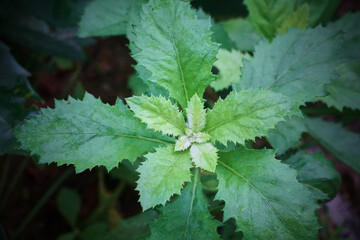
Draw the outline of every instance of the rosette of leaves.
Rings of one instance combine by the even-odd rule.
[[[145,160],[137,170],[140,174],[137,189],[140,193],[140,202],[144,210],[160,205],[165,205],[162,209],[162,216],[151,225],[151,239],[219,239],[216,228],[221,224],[209,214],[207,198],[203,194],[200,180],[201,170],[216,174],[219,184],[215,199],[225,201],[223,221],[234,218],[245,239],[316,239],[318,227],[315,211],[318,206],[313,193],[297,180],[297,172],[275,158],[275,151],[266,149],[259,150],[240,148],[224,152],[217,147],[231,143],[243,145],[248,141],[264,135],[293,110],[294,102],[291,97],[270,89],[250,88],[233,91],[224,99],[220,99],[212,109],[205,109],[202,97],[206,87],[215,79],[210,70],[216,60],[219,45],[211,41],[210,19],[198,19],[189,3],[176,0],[151,0],[142,7],[138,20],[130,27],[130,48],[139,68],[147,72],[148,79],[141,79],[158,85],[167,90],[169,98],[161,96],[139,96],[126,99],[130,109],[119,100],[112,106],[105,104],[87,93],[82,101],[70,98],[66,101],[55,101],[55,109],[43,109],[39,115],[33,117],[14,131],[23,148],[39,156],[42,163],[73,164],[78,172],[100,165],[106,166],[109,170],[117,166],[124,158],[134,162],[137,157],[144,156]],[[181,195],[167,203],[174,195]]]

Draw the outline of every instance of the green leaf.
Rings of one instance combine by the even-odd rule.
[[[218,60],[216,61],[214,65],[219,71],[219,73],[215,81],[211,82],[210,86],[214,88],[217,92],[218,91],[225,89],[231,86],[231,84],[237,81],[240,81],[241,71],[242,66],[243,68],[243,59],[251,59],[250,55],[241,53],[242,52],[234,50],[230,51],[220,49],[217,56]]]
[[[141,7],[141,3],[147,2],[144,0],[93,0],[86,8],[84,13],[79,24],[79,31],[78,35],[81,37],[99,36],[103,36],[122,35],[126,33],[128,27],[129,21],[129,16],[131,12],[139,12]]]
[[[158,84],[168,90],[171,97],[178,101],[183,109],[187,107],[187,103],[195,93],[201,98],[205,89],[214,78],[211,71],[218,49],[218,44],[211,42],[210,19],[202,20],[197,19],[195,11],[190,8],[190,4],[182,1],[174,0],[165,1],[159,0],[152,0],[142,8],[140,21],[134,25],[130,35],[132,55],[139,65],[151,72],[151,77],[145,81],[151,81]]]
[[[242,70],[242,78],[240,82],[234,83],[234,88],[239,91],[240,89],[259,88],[268,89],[282,94],[288,96],[302,104],[308,101],[316,100],[316,97],[325,95],[323,88],[324,84],[329,82],[333,74],[333,69],[344,61],[341,52],[342,36],[341,32],[334,31],[320,27],[313,29],[302,30],[295,28],[290,29],[287,34],[279,36],[270,43],[263,41],[256,47],[254,57],[252,61],[245,61]]]
[[[257,89],[253,89],[249,90],[238,92],[232,91],[225,100],[219,99],[212,110],[208,111],[205,131],[214,139],[225,145],[230,141],[237,143],[244,144],[246,140],[252,140],[258,136],[266,136],[268,131],[272,128],[280,121],[284,120],[284,117],[289,111],[293,105],[292,101],[288,98],[280,94],[269,91]]]
[[[286,163],[290,165],[290,167],[296,169],[298,173],[297,177],[298,181],[310,187],[311,190],[313,190],[317,196],[323,195],[315,192],[319,192],[325,194],[324,199],[329,199],[335,196],[337,193],[340,182],[340,178],[338,173],[336,172],[334,163],[330,161],[321,153],[307,154],[301,151],[299,151],[294,155],[284,161]]]
[[[139,200],[144,211],[159,204],[164,205],[170,198],[173,194],[180,194],[180,191],[184,182],[189,181],[191,176],[190,169],[192,166],[190,159],[190,155],[188,151],[174,152],[174,145],[169,145],[166,147],[158,148],[155,153],[150,153],[144,156],[147,160],[136,170],[140,173],[140,177],[138,181],[137,189],[140,193],[140,198]]]
[[[309,8],[307,4],[304,4],[286,18],[284,20],[280,27],[276,30],[281,34],[285,34],[288,30],[288,29],[292,27],[296,27],[300,29],[304,30],[308,27],[309,13]]]
[[[264,150],[237,150],[225,153],[220,153],[216,171],[219,181],[218,192],[215,197],[216,200],[225,200],[224,215],[224,221],[232,217],[236,220],[238,227],[244,234],[244,239],[302,239],[306,240],[313,239],[317,239],[317,232],[320,227],[315,216],[315,211],[318,207],[314,198],[312,198],[312,192],[296,180],[297,172],[274,158],[275,151],[263,149]]]
[[[283,154],[296,143],[300,140],[302,133],[307,131],[303,119],[299,117],[294,116],[287,119],[283,122],[278,123],[275,128],[269,131],[269,137],[267,138],[269,142],[276,151],[277,154],[279,155]]]
[[[249,12],[248,20],[253,24],[256,31],[270,41],[276,36],[277,30],[283,23],[286,18],[293,12],[295,6],[296,0],[245,0],[244,2],[248,8]]]
[[[157,131],[161,131],[162,133],[176,136],[181,135],[185,135],[186,124],[184,118],[182,114],[179,110],[177,106],[172,104],[171,101],[161,96],[157,97],[151,96],[150,97],[146,96],[135,97],[127,98],[126,100],[131,109],[135,114],[135,116],[142,120],[142,122],[146,123],[148,127],[153,129]]]
[[[119,99],[113,107],[102,103],[100,99],[96,99],[91,95],[86,93],[83,101],[73,99],[69,97],[68,101],[60,100],[55,100],[55,109],[42,109],[41,114],[33,117],[15,130],[15,136],[20,140],[23,149],[32,151],[32,154],[40,155],[40,163],[46,163],[57,162],[58,165],[67,164],[74,164],[77,172],[92,168],[95,166],[103,165],[109,170],[117,166],[119,162],[124,159],[128,159],[133,162],[138,157],[145,153],[153,150],[154,148],[173,141],[172,139],[146,129],[145,125],[135,118],[129,109]]]
[[[220,239],[216,230],[220,223],[211,216],[207,208],[208,204],[206,199],[202,192],[199,180],[195,172],[193,183],[189,183],[182,191],[180,196],[173,202],[168,204],[162,208],[162,217],[150,225],[151,229],[151,235],[150,240],[167,239],[177,240],[206,239]]]
[[[338,110],[342,111],[344,107],[348,107],[354,109],[360,109],[360,62],[353,63],[349,63],[341,65],[335,70],[339,77],[333,79],[331,83],[324,86],[324,89],[330,94],[326,97],[319,99],[325,102],[328,106],[337,108]]]
[[[194,133],[200,132],[204,129],[205,125],[206,118],[206,113],[202,100],[196,95],[194,95],[190,100],[186,109],[188,122],[188,126]]]
[[[359,173],[360,173],[360,147],[360,135],[348,131],[339,124],[336,123],[326,122],[321,119],[315,118],[312,119],[308,118],[305,122],[307,128],[309,133],[322,145],[327,149],[336,157],[341,161]]]
[[[71,189],[67,188],[62,188],[58,196],[57,201],[58,208],[63,217],[67,220],[71,227],[76,227],[76,223],[80,208],[81,204],[81,199],[79,194],[75,191]]]
[[[196,166],[208,171],[213,172],[214,172],[217,164],[217,158],[218,160],[217,151],[218,151],[216,147],[215,147],[210,143],[206,143],[198,144],[196,143],[191,146],[190,151],[190,155],[195,165]]]
[[[236,18],[238,19],[232,19],[221,23],[228,34],[231,40],[235,43],[237,50],[244,51],[254,51],[255,47],[260,40],[261,39],[260,37],[255,30],[252,25],[248,20],[249,19]]]

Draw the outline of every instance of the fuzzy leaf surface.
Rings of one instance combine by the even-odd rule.
[[[151,151],[156,147],[163,145],[169,142],[173,142],[172,138],[166,137],[147,129],[145,125],[135,118],[129,109],[119,99],[114,106],[106,105],[99,99],[94,98],[91,94],[86,93],[83,100],[76,100],[70,97],[67,101],[63,100],[55,100],[55,109],[45,108],[41,110],[41,114],[30,118],[25,124],[15,129],[15,135],[21,143],[24,150],[28,150],[35,154],[40,156],[40,163],[48,163],[57,162],[58,165],[69,164],[74,164],[77,172],[92,168],[96,166],[103,165],[109,170],[117,166],[124,159],[128,159],[133,162],[144,153]]]
[[[286,18],[291,15],[294,9],[295,5],[295,0],[245,0],[244,2],[249,10],[249,14],[248,18],[258,33],[263,36],[270,41],[276,36],[277,30],[283,23]]]
[[[283,22],[277,31],[281,34],[285,34],[288,30],[290,28],[295,26],[296,27],[300,29],[304,30],[308,27],[309,15],[309,8],[307,4],[304,4],[295,11],[285,18]]]
[[[295,28],[290,29],[288,33],[275,38],[271,44],[266,41],[261,41],[255,50],[254,58],[250,61],[245,61],[242,70],[242,78],[240,82],[234,84],[234,88],[239,91],[241,89],[258,88],[269,89],[275,92],[281,93],[292,98],[302,104],[307,101],[316,100],[316,96],[325,96],[323,85],[329,82],[333,74],[333,69],[345,60],[340,53],[342,40],[341,32],[329,30],[321,27],[313,29],[302,30]]]
[[[269,129],[274,128],[275,124],[283,120],[284,117],[289,111],[293,105],[293,103],[289,98],[284,95],[265,90],[256,89],[244,90],[246,91],[236,92],[234,91],[227,96],[225,100],[219,99],[212,110],[208,111],[205,131],[214,139],[225,145],[230,141],[236,143],[244,144],[246,140],[250,139],[251,140],[258,136],[266,136]]]
[[[190,169],[192,166],[189,151],[174,152],[174,145],[168,145],[168,146],[156,149],[156,152],[145,155],[146,161],[136,170],[140,173],[140,177],[138,181],[137,189],[140,193],[140,198],[139,200],[144,211],[149,208],[154,207],[159,204],[164,205],[170,198],[173,194],[179,194],[184,182],[189,181],[191,176]]]
[[[219,71],[219,73],[215,81],[211,82],[210,86],[218,91],[225,89],[231,86],[232,83],[239,81],[241,74],[241,69],[243,66],[243,59],[251,59],[250,55],[241,53],[242,52],[236,50],[228,51],[224,49],[220,49],[218,55],[217,54],[218,59],[214,65]]]
[[[137,24],[132,28],[131,45],[132,54],[138,65],[142,66],[151,72],[151,76],[148,80],[158,84],[163,87],[169,92],[171,97],[179,102],[183,109],[187,107],[187,103],[194,94],[202,97],[204,90],[214,78],[211,72],[213,64],[216,60],[216,56],[218,49],[218,44],[212,42],[210,29],[211,25],[210,19],[197,19],[195,10],[191,9],[189,3],[181,1],[175,0],[164,1],[160,0],[150,0],[142,9],[141,18]]]
[[[128,27],[129,22],[129,16],[130,12],[140,12],[141,3],[147,2],[144,0],[93,0],[85,9],[84,13],[79,24],[79,31],[78,35],[81,37],[101,36],[105,36],[120,35],[125,34]]]
[[[312,196],[312,192],[296,180],[296,171],[287,165],[282,163],[274,158],[275,150],[237,150],[225,153],[220,153],[218,164],[216,171],[219,181],[218,192],[214,199],[225,201],[224,214],[224,221],[232,217],[236,220],[239,230],[243,231],[245,239],[296,239],[302,240],[317,239],[317,232],[320,227],[315,216],[315,211],[318,207],[315,200]]]
[[[208,210],[208,204],[201,187],[199,179],[194,179],[194,182],[190,183],[182,190],[181,195],[173,202],[168,204],[162,208],[162,214],[161,218],[150,224],[151,232],[150,240],[167,239],[179,240],[206,239],[220,239],[216,230],[220,223],[211,216]]]
[[[360,138],[359,134],[354,133],[347,130],[340,125],[342,124],[333,123],[324,121],[318,118],[308,118],[305,122],[307,128],[309,133],[322,145],[327,149],[336,157],[341,161],[359,173],[360,173]]]
[[[323,153],[306,154],[305,152],[299,151],[294,155],[282,162],[289,164],[291,168],[296,169],[299,173],[297,177],[298,181],[308,186],[319,197],[324,199],[328,199],[334,197],[337,193],[340,182],[340,178],[339,175],[335,169],[335,165],[329,160],[325,157]]]
[[[195,132],[199,132],[203,130],[205,126],[206,117],[206,113],[202,100],[196,95],[194,95],[191,99],[188,105],[187,110],[188,127],[193,131]]]
[[[153,129],[157,131],[161,131],[162,133],[176,136],[185,134],[186,125],[184,118],[182,114],[179,110],[177,106],[172,104],[171,101],[161,96],[157,97],[153,96],[148,97],[148,96],[135,97],[127,98],[127,102],[131,109],[135,114],[135,116],[142,120],[142,122],[146,123],[148,127]]]
[[[325,84],[324,89],[330,94],[326,97],[319,99],[325,102],[328,106],[332,106],[342,111],[344,107],[348,107],[354,109],[360,109],[360,62],[356,62],[352,63],[343,64],[336,69],[338,76],[332,80],[330,84]]]
[[[196,143],[191,146],[190,150],[190,154],[193,162],[194,162],[196,166],[208,171],[213,172],[214,172],[217,164],[218,155],[217,157],[217,148],[212,145],[211,143],[207,143],[197,144]]]
[[[278,151],[275,152],[279,155],[284,153],[296,143],[300,140],[302,133],[307,131],[303,119],[299,117],[294,116],[287,119],[283,122],[278,123],[274,129],[270,130],[267,138],[272,147]]]

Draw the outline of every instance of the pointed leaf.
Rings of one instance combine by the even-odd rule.
[[[296,180],[296,171],[287,165],[282,163],[274,158],[275,150],[237,150],[230,152],[219,154],[219,163],[216,170],[219,181],[219,190],[214,199],[225,201],[224,214],[224,221],[232,217],[236,220],[238,227],[244,234],[244,239],[296,239],[302,240],[317,239],[317,232],[320,227],[315,216],[315,210],[319,207],[316,203],[316,199],[312,198],[312,192]]]
[[[303,118],[293,116],[295,117],[288,118],[283,122],[278,123],[274,129],[270,130],[267,138],[272,147],[277,150],[277,155],[280,155],[286,152],[289,148],[293,147],[295,143],[299,142],[300,139],[303,132],[306,132],[307,130],[305,126]]]
[[[187,105],[187,103],[195,93],[201,97],[205,89],[213,79],[211,71],[213,64],[215,61],[218,48],[217,44],[211,42],[210,19],[202,20],[197,19],[195,11],[190,8],[190,3],[176,0],[163,1],[161,0],[151,0],[142,9],[140,22],[134,25],[131,38],[132,41],[131,48],[133,56],[139,65],[143,66],[152,74],[150,78],[146,79],[156,83],[168,90],[171,97],[178,101],[184,110]]]
[[[185,135],[186,124],[184,118],[182,114],[179,110],[177,106],[172,104],[171,101],[161,96],[157,97],[151,96],[150,97],[146,96],[135,97],[127,98],[126,100],[131,109],[135,114],[135,116],[142,120],[142,122],[147,123],[148,127],[153,129],[157,131],[161,131],[162,133],[176,136],[181,135]]]
[[[79,212],[81,205],[81,198],[79,194],[75,191],[71,189],[67,188],[62,188],[59,193],[59,194],[57,198],[57,202],[58,208],[63,217],[67,220],[71,227],[76,227],[76,224]]]
[[[96,99],[91,95],[87,93],[84,97],[83,101],[73,99],[69,97],[68,101],[60,100],[55,100],[55,109],[42,109],[41,114],[33,117],[15,130],[15,135],[22,144],[22,149],[32,151],[32,154],[40,155],[40,163],[48,163],[57,162],[58,165],[67,164],[74,164],[77,172],[92,168],[95,166],[104,165],[109,170],[117,166],[120,161],[127,159],[134,162],[136,158],[149,151],[153,151],[154,148],[173,141],[172,139],[146,129],[145,125],[135,118],[129,109],[119,100],[112,106],[102,103],[100,99]]]
[[[170,198],[173,194],[180,194],[180,191],[184,182],[189,181],[191,176],[190,169],[192,166],[190,159],[190,155],[188,151],[175,152],[173,144],[169,146],[157,149],[155,153],[150,153],[144,156],[147,160],[136,170],[140,173],[137,189],[140,193],[140,202],[144,211],[149,208],[154,207],[159,204],[164,205]]]
[[[330,84],[325,84],[324,89],[330,94],[326,97],[319,99],[325,102],[328,106],[332,106],[342,111],[344,107],[348,107],[354,109],[360,109],[360,62],[356,62],[354,63],[350,63],[344,64],[340,66],[336,69],[337,77],[332,80]]]
[[[293,105],[292,101],[281,94],[271,92],[257,89],[252,89],[250,90],[230,93],[225,100],[220,100],[215,104],[214,108],[207,113],[207,118],[205,130],[214,140],[226,145],[227,141],[231,141],[237,143],[244,144],[245,140],[252,140],[258,136],[266,136],[269,129],[274,128],[275,124],[283,120],[284,117],[289,111]]]
[[[223,49],[220,49],[217,56],[218,60],[216,61],[214,65],[219,71],[219,73],[215,81],[211,82],[210,86],[214,88],[217,92],[218,91],[225,89],[231,86],[232,83],[239,81],[241,74],[241,69],[243,66],[243,59],[251,59],[250,55],[241,53],[240,51],[232,50],[231,52]]]
[[[324,84],[328,83],[333,75],[333,69],[346,59],[342,58],[341,49],[341,32],[334,31],[320,27],[313,29],[302,30],[294,28],[290,29],[287,34],[278,36],[271,44],[263,40],[256,48],[254,57],[252,61],[245,61],[242,70],[242,78],[240,82],[234,84],[234,88],[239,91],[240,89],[259,88],[268,89],[290,97],[302,104],[308,101],[316,100],[316,97],[325,95],[323,88]]]
[[[360,173],[360,147],[360,138],[359,134],[348,131],[339,124],[335,123],[327,122],[317,118],[308,118],[305,122],[307,128],[309,133],[310,134],[341,161],[359,173]]]
[[[220,223],[211,216],[207,208],[208,204],[204,195],[203,195],[199,180],[194,178],[194,183],[189,183],[182,191],[180,196],[172,203],[167,204],[166,206],[162,208],[162,217],[151,224],[151,235],[150,240],[167,239],[177,240],[206,239],[211,239],[213,240],[220,239],[216,230]]]
[[[188,105],[186,112],[187,112],[188,126],[192,131],[196,132],[200,132],[204,129],[205,125],[205,117],[206,113],[202,100],[196,95],[194,95],[191,99]]]
[[[190,153],[192,160],[196,166],[208,171],[213,172],[214,172],[217,164],[217,158],[218,160],[217,152],[217,148],[215,147],[210,143],[205,143],[201,144],[193,144],[190,149]]]
[[[321,153],[307,154],[302,151],[299,151],[294,155],[283,161],[288,164],[293,168],[297,170],[299,174],[297,176],[298,181],[310,187],[311,190],[315,192],[318,197],[324,195],[322,198],[325,199],[329,199],[335,196],[337,193],[340,182],[340,178],[338,174],[335,169],[335,164],[329,160]]]
[[[296,0],[245,0],[244,2],[248,8],[249,12],[248,18],[258,33],[266,38],[270,41],[276,36],[277,30],[282,24],[287,17],[293,12],[295,6]]]

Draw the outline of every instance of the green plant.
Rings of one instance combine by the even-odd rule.
[[[359,60],[358,54],[351,51],[357,44],[358,31],[354,31],[354,19],[359,19],[359,15],[350,15],[328,26],[304,30],[290,26],[306,28],[308,24],[293,22],[299,12],[307,12],[303,16],[310,16],[307,5],[296,8],[294,3],[287,4],[285,14],[271,24],[270,32],[261,32],[262,26],[253,23],[258,32],[269,40],[261,39],[254,48],[255,54],[229,70],[216,63],[219,45],[212,41],[211,21],[207,16],[198,16],[188,3],[176,0],[151,0],[140,8],[141,1],[127,3],[131,11],[121,15],[125,19],[112,19],[115,23],[126,22],[123,28],[101,28],[102,24],[109,25],[108,20],[97,22],[96,29],[87,33],[86,20],[100,1],[96,0],[88,7],[82,20],[81,36],[127,34],[133,58],[137,61],[135,81],[143,83],[140,90],[144,95],[127,98],[128,108],[119,98],[114,106],[107,105],[87,93],[81,101],[70,97],[66,100],[55,100],[55,109],[42,109],[41,114],[30,118],[25,124],[15,129],[15,134],[23,149],[40,156],[40,163],[74,164],[77,173],[103,164],[109,170],[116,167],[124,158],[133,162],[141,156],[146,159],[137,170],[140,174],[137,188],[140,193],[140,202],[144,211],[162,204],[162,216],[151,224],[151,239],[220,239],[217,229],[223,223],[213,218],[208,209],[208,195],[203,194],[202,175],[216,176],[218,183],[214,204],[223,208],[223,220],[235,219],[238,231],[242,231],[245,239],[316,239],[319,226],[315,213],[321,201],[329,200],[336,191],[339,178],[331,163],[321,154],[308,154],[302,151],[288,158],[283,153],[297,142],[303,131],[315,132],[310,127],[321,120],[304,118],[299,106],[324,98],[326,87],[335,86],[333,69]],[[205,109],[203,96],[205,88],[218,80],[222,82],[217,90],[232,86],[233,90],[223,99],[219,99],[212,108]],[[266,136],[275,149],[251,149],[254,138]],[[213,65],[219,66],[220,76],[227,70],[239,75],[230,81],[212,74]],[[355,149],[353,154],[347,155],[347,164],[359,171],[358,162],[354,160],[358,153]],[[246,1],[250,10],[250,21],[257,21],[261,17],[253,17],[259,10],[252,10],[252,1]],[[293,130],[287,139],[277,139],[289,130]],[[351,137],[350,146],[356,146],[358,139]],[[243,53],[230,55],[236,58],[243,57]],[[334,149],[342,160],[341,150]],[[314,134],[315,138],[323,139],[321,134]],[[311,169],[322,169],[321,175]],[[282,158],[283,162],[275,158],[276,154]],[[277,30],[283,34],[275,37]],[[96,8],[101,13],[105,8]]]

